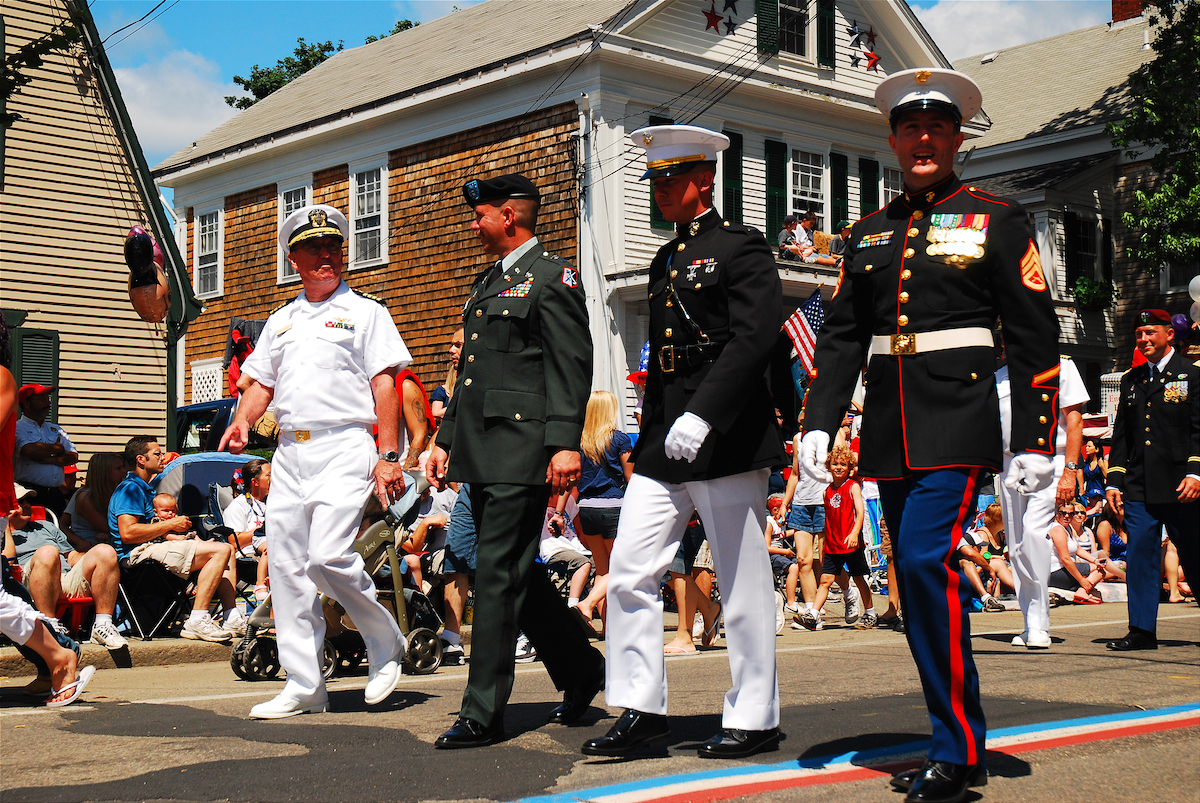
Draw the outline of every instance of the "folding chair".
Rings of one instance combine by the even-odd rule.
[[[190,609],[192,584],[190,578],[186,580],[177,576],[161,564],[153,561],[144,561],[133,566],[122,566],[118,592],[121,614],[138,637],[145,641],[167,634],[181,624],[182,614]]]

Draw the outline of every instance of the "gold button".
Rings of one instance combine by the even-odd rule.
[[[974,380],[978,379],[978,374],[975,372],[971,372],[970,376],[972,380]]]
[[[1042,424],[1046,424],[1048,420],[1046,416],[1040,416],[1039,419],[1039,423]]]
[[[1148,409],[1150,406],[1151,408],[1151,402],[1148,401],[1146,405]]]
[[[673,278],[677,277],[678,271],[673,269],[671,272],[671,278]]]
[[[915,255],[915,250],[911,248],[907,248],[904,253],[905,258],[911,257]]]
[[[506,316],[509,314],[509,310],[506,309],[502,311],[502,315],[505,316]]]
[[[728,227],[730,226],[730,222],[728,221],[724,221],[723,224],[724,227]]]
[[[873,269],[873,265],[869,264],[867,264],[864,269],[864,270],[868,272],[872,270]]]
[[[520,413],[516,413],[515,416],[515,420],[521,420],[521,415]]]
[[[907,280],[911,278],[911,270],[906,269],[901,272],[901,277],[903,280]]]
[[[476,313],[476,317],[481,317],[483,313],[481,309],[477,309],[475,315]]]
[[[702,283],[696,283],[695,285],[695,289],[698,290],[702,288]]]
[[[1146,427],[1145,430],[1148,434],[1151,430],[1150,427]]]
[[[686,247],[685,243],[680,242],[677,247],[677,251],[681,252],[686,249],[684,248]]]
[[[472,342],[478,339],[478,333],[472,333],[471,338]]]
[[[915,220],[922,220],[925,214],[919,210],[912,213],[912,218]]]
[[[674,306],[672,300],[668,299],[665,304],[665,306],[669,308]]]
[[[898,319],[898,324],[901,326],[907,326],[909,321],[908,316],[904,315],[900,315]]]
[[[900,303],[908,303],[909,299],[909,294],[906,292],[901,292],[899,295],[899,299]]]
[[[1047,394],[1042,394],[1041,399],[1044,403],[1049,401],[1049,395]]]
[[[472,379],[467,377],[464,381],[464,386],[468,386],[472,384]]]
[[[908,236],[915,237],[919,235],[919,230],[915,227],[908,229]]]
[[[664,333],[667,338],[671,338],[673,335],[673,330],[670,328],[666,328]]]
[[[1151,445],[1151,441],[1150,440],[1146,440],[1145,443],[1146,446],[1150,446]]]
[[[1043,446],[1047,443],[1046,442],[1045,438],[1039,438],[1038,440],[1038,444],[1039,446]]]
[[[473,354],[471,355],[469,355],[467,359],[468,362],[473,362],[475,358]]]

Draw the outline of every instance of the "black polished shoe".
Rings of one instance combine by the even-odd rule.
[[[1124,638],[1108,642],[1106,646],[1108,650],[1119,651],[1158,650],[1156,634],[1139,628],[1131,628],[1129,632]]]
[[[605,736],[589,740],[583,744],[581,751],[586,755],[617,757],[622,756],[636,749],[667,738],[671,735],[666,716],[646,713],[631,709],[627,709]]]
[[[503,740],[504,734],[502,722],[493,728],[488,728],[471,719],[461,717],[456,720],[453,726],[438,738],[433,745],[437,749],[453,749],[479,747],[494,744]]]
[[[548,723],[566,725],[570,724],[580,719],[590,707],[592,701],[598,693],[604,689],[605,681],[603,664],[598,679],[588,683],[568,689],[564,692],[562,704],[553,709],[548,717]]]
[[[927,761],[911,781],[904,803],[959,803],[964,800],[969,787],[985,786],[987,782],[986,768],[981,764],[962,765],[938,761]]]
[[[743,758],[759,753],[778,749],[781,735],[777,727],[766,730],[746,730],[722,728],[720,732],[703,743],[697,750],[699,756],[703,758]]]
[[[927,759],[924,763],[917,767],[895,774],[890,780],[890,784],[897,790],[907,792],[911,787],[915,779],[924,772],[933,763]]]

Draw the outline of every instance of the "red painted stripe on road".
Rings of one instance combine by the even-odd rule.
[[[1107,740],[1148,733],[1187,727],[1200,726],[1200,714],[1187,718],[1120,727],[1109,730],[1078,734],[992,748],[996,752],[1012,755],[1020,753],[1091,742]]]
[[[854,769],[797,778],[789,778],[727,786],[714,789],[693,791],[654,799],[642,803],[712,803],[752,794],[811,786],[848,782],[883,777],[891,777],[891,773],[867,767],[859,767]]]

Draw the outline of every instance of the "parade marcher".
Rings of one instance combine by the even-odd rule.
[[[1071,358],[1060,357],[1060,392],[1058,398],[1058,429],[1054,462],[1054,483],[1033,494],[1023,494],[1001,482],[996,483],[997,498],[1002,510],[1010,561],[1018,599],[1024,622],[1023,632],[1012,639],[1011,645],[1031,649],[1045,649],[1051,646],[1049,631],[1049,583],[1053,545],[1045,534],[1054,523],[1056,508],[1074,499],[1082,437],[1082,412],[1090,397],[1077,368]],[[1005,470],[1015,456],[1010,449],[1012,413],[1009,370],[1006,364],[995,373],[1000,408]]]
[[[1031,493],[1052,482],[1058,391],[1058,325],[1026,213],[1018,204],[963,185],[952,170],[963,137],[960,125],[980,111],[979,88],[966,75],[946,69],[906,69],[878,85],[875,102],[892,127],[889,143],[904,173],[904,191],[883,209],[855,223],[829,313],[817,339],[816,376],[807,396],[802,465],[811,475],[824,476],[821,464],[848,404],[869,343],[872,355],[864,375],[867,415],[861,434],[860,473],[878,480],[883,508],[892,536],[908,642],[917,666],[932,724],[932,745],[925,765],[892,779],[911,801],[960,801],[970,786],[986,784],[984,757],[985,727],[978,675],[972,656],[968,613],[970,590],[954,552],[975,512],[980,473],[1003,466],[992,333],[998,315],[1004,321],[1013,414],[1009,481]]]
[[[477,535],[474,612],[468,682],[456,723],[434,742],[438,749],[470,748],[496,743],[504,738],[503,714],[514,683],[517,635],[524,631],[564,699],[548,716],[551,723],[570,724],[584,715],[604,682],[604,658],[589,642],[582,623],[569,609],[541,565],[535,565],[548,498],[566,492],[580,477],[579,447],[592,373],[592,345],[579,270],[544,249],[535,236],[540,194],[536,186],[523,175],[510,174],[487,180],[470,180],[462,191],[475,216],[470,228],[478,234],[484,251],[499,260],[477,277],[464,307],[464,346],[459,359],[459,379],[426,466],[429,482],[440,489],[448,481],[466,482]]]
[[[220,448],[240,452],[247,446],[248,430],[273,400],[281,435],[273,460],[272,484],[266,507],[266,527],[280,660],[288,680],[276,699],[252,707],[251,718],[272,719],[328,710],[328,699],[321,671],[325,625],[317,590],[327,591],[345,608],[366,644],[369,662],[366,702],[375,705],[388,697],[400,679],[400,658],[407,644],[391,614],[376,600],[376,589],[353,545],[369,495],[374,491],[385,507],[405,490],[397,449],[399,414],[395,375],[412,360],[384,303],[349,288],[342,279],[346,217],[334,207],[315,204],[289,214],[280,229],[279,242],[302,280],[302,293],[270,314],[256,348],[241,370],[254,381],[242,394],[236,417],[223,436]],[[378,422],[378,453],[370,430]]]
[[[1164,525],[1190,583],[1200,580],[1200,451],[1200,361],[1192,362],[1171,345],[1173,327],[1168,312],[1149,308],[1138,313],[1135,345],[1147,361],[1122,375],[1106,483],[1107,501],[1124,519],[1128,534],[1126,575],[1127,579],[1129,631],[1124,638],[1108,642],[1108,649],[1118,651],[1157,649],[1156,624],[1162,576],[1159,535]]]
[[[698,512],[707,534],[721,593],[733,687],[726,693],[721,731],[698,747],[701,758],[741,757],[776,748],[780,739],[775,649],[775,606],[772,570],[764,536],[768,479],[771,469],[788,463],[764,373],[779,330],[782,292],[771,248],[759,231],[722,219],[712,202],[717,153],[730,144],[724,135],[694,126],[669,125],[643,128],[630,135],[634,145],[645,149],[651,190],[665,218],[676,224],[677,237],[658,250],[649,273],[651,355],[640,435],[630,459],[635,469],[626,491],[610,565],[606,638],[608,662],[607,703],[626,710],[605,736],[584,743],[584,754],[618,756],[669,736],[660,579],[670,564],[693,512]]]

